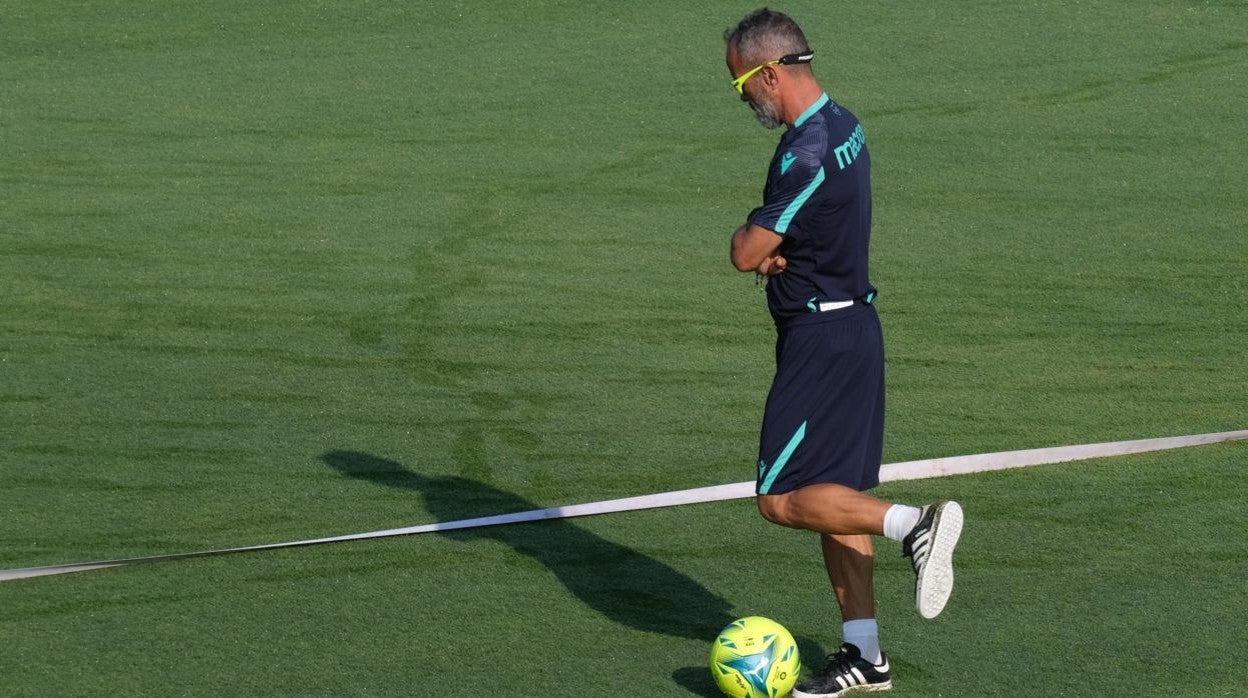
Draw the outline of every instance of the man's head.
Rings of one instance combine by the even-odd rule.
[[[751,106],[760,122],[767,128],[775,128],[784,123],[783,104],[785,92],[797,82],[803,80],[814,81],[809,62],[812,54],[802,31],[792,19],[781,13],[762,8],[751,13],[725,32],[727,66],[743,99]]]

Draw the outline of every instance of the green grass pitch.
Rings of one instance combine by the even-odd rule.
[[[727,263],[727,236],[757,202],[777,133],[762,131],[729,86],[720,34],[755,5],[736,2],[88,2],[0,0],[0,568],[161,554],[334,535],[749,480],[774,340],[761,292]],[[1243,2],[793,2],[780,6],[806,27],[823,85],[863,120],[874,168],[873,268],[888,345],[887,461],[1248,428],[1247,5]],[[747,500],[577,520],[177,562],[0,584],[0,694],[13,695],[715,696],[705,659],[718,627],[739,615],[768,615],[790,628],[811,664],[839,643],[839,620],[810,535],[765,525]],[[881,496],[914,503],[957,497],[968,511],[954,599],[939,620],[924,623],[911,608],[911,575],[894,544],[879,544],[879,614],[898,695],[1238,695],[1248,686],[1243,523],[1247,446],[1229,445],[883,486]]]

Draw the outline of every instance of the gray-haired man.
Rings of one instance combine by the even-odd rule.
[[[882,333],[874,305],[878,292],[868,278],[868,254],[871,219],[870,159],[862,126],[846,108],[829,99],[809,67],[814,55],[797,23],[780,13],[762,9],[749,15],[726,33],[726,62],[735,87],[767,129],[787,125],[770,165],[762,203],[732,235],[731,260],[737,270],[767,276],[768,305],[777,329],[776,372],[766,405],[760,439],[757,503],[763,516],[774,523],[819,533],[825,565],[842,613],[844,643],[828,660],[824,673],[802,680],[792,692],[796,698],[827,698],[855,690],[883,690],[891,687],[889,664],[880,647],[874,604],[872,534],[900,541],[916,572],[916,606],[923,617],[933,618],[943,609],[953,589],[952,555],[962,529],[963,511],[955,501],[920,508],[883,501],[863,492],[878,485],[884,423],[884,354]]]

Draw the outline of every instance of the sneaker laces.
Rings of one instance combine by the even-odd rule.
[[[850,655],[843,645],[836,653],[827,655],[827,663],[824,670],[825,676],[848,674],[853,666]]]

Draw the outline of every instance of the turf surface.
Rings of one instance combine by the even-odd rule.
[[[749,479],[773,339],[760,292],[727,264],[727,235],[756,203],[776,134],[760,130],[728,86],[719,33],[752,6],[710,3],[88,3],[0,1],[0,373],[0,567],[14,567],[174,552],[331,535]],[[1248,153],[1243,134],[1246,4],[1150,2],[791,4],[783,7],[806,26],[826,88],[864,121],[875,173],[874,267],[889,350],[888,460],[1246,428],[1248,409]],[[125,694],[714,695],[703,663],[717,627],[740,614],[769,614],[794,631],[809,662],[836,645],[839,630],[810,536],[765,526],[745,501],[576,521],[167,564],[0,584],[0,674],[9,695]],[[969,511],[955,600],[938,622],[922,623],[908,607],[908,574],[893,545],[881,543],[880,611],[899,695],[1234,695],[1246,686],[1241,525],[1243,444],[884,487],[882,496],[916,502],[955,495]]]

